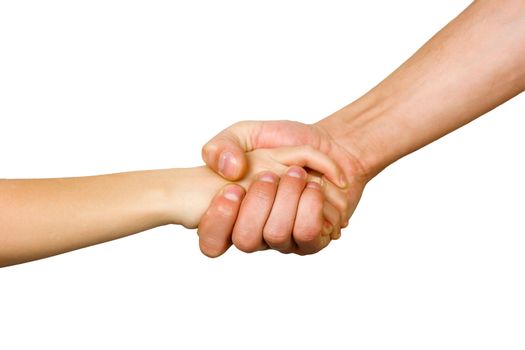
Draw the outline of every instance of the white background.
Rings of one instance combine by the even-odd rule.
[[[215,261],[201,256],[195,232],[172,226],[63,255],[0,270],[0,349],[201,349],[205,348],[456,349],[523,349],[525,345],[525,246],[524,199],[525,99],[520,96],[473,123],[391,166],[368,185],[361,203],[342,239],[315,256],[300,257],[268,252],[246,255],[233,249]],[[213,135],[234,122],[247,119],[289,119],[313,123],[345,105],[378,83],[467,5],[470,1],[280,1],[257,2],[239,1],[1,1],[0,6],[0,177],[59,177],[201,164],[200,147]]]

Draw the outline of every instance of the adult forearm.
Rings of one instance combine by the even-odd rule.
[[[74,178],[23,180],[0,180],[0,266],[4,266],[40,258],[118,238],[169,223],[171,219],[167,202],[171,170],[158,170]]]
[[[370,179],[391,163],[469,122],[522,92],[525,87],[525,0],[486,0],[475,2],[429,41],[398,69],[363,97],[317,124],[324,129],[340,144],[360,160]]]

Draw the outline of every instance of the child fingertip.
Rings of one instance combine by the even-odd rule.
[[[228,200],[233,202],[237,202],[241,200],[241,198],[243,195],[243,191],[241,187],[239,186],[233,185],[229,185],[224,188],[223,196]]]
[[[294,167],[289,168],[287,171],[287,175],[291,177],[304,179],[307,177],[307,173],[306,172],[303,168],[294,166]]]
[[[321,188],[320,184],[318,182],[310,181],[309,181],[306,186],[306,187],[311,189],[320,190]]]
[[[271,172],[265,172],[258,175],[258,180],[264,182],[272,183],[276,183],[278,180],[278,176]]]

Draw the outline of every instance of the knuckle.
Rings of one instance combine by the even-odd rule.
[[[286,231],[273,226],[267,226],[269,227],[265,227],[263,232],[263,236],[266,242],[270,244],[277,245],[282,244],[288,241],[291,235],[286,232]]]
[[[206,256],[211,258],[215,258],[220,256],[221,255],[225,252],[224,245],[222,244],[217,244],[217,242],[213,240],[201,239],[199,242],[199,246],[202,253]]]
[[[321,249],[322,251],[322,247],[316,246],[314,247],[312,247],[300,249],[295,253],[298,255],[303,256],[312,255],[318,253]]]
[[[236,231],[232,237],[232,241],[236,248],[246,253],[250,253],[254,252],[258,250],[258,246],[256,238],[254,240],[254,235],[247,231]]]
[[[206,145],[202,146],[201,151],[201,158],[206,161],[207,160],[208,152],[209,152],[208,149],[208,144],[204,144]]]
[[[255,185],[257,186],[253,186],[250,190],[251,195],[260,201],[268,202],[272,200],[272,193],[270,188],[261,183],[259,183]]]
[[[331,239],[336,240],[340,239],[341,237],[341,233],[339,232],[336,233],[331,235]]]
[[[236,212],[234,205],[230,203],[226,203],[226,201],[222,202],[217,203],[214,213],[220,218],[223,218],[228,219],[232,217],[233,217]]]
[[[295,253],[300,256],[304,256],[311,255],[315,253],[314,251],[303,250],[299,250],[296,252]]]
[[[204,157],[206,155],[210,152],[218,150],[216,144],[212,141],[211,140],[208,142],[201,148],[201,152]]]
[[[297,240],[310,243],[313,242],[318,239],[321,235],[321,229],[320,224],[318,228],[316,224],[315,226],[306,226],[302,227],[302,226],[298,227],[294,232],[294,236]]]
[[[240,130],[244,129],[249,128],[252,123],[251,121],[240,121],[234,123],[229,127],[227,129],[228,131],[233,132],[236,130]]]
[[[213,162],[215,157],[219,155],[216,153],[218,153],[219,147],[216,142],[215,139],[212,139],[201,148],[201,156],[203,160],[207,163],[211,163]]]

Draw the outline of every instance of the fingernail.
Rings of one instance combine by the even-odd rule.
[[[333,230],[333,226],[330,222],[326,221],[325,221],[323,225],[323,230],[325,235],[326,235],[330,234]]]
[[[319,190],[321,189],[321,186],[316,182],[308,182],[306,186],[308,188]]]
[[[231,186],[227,186],[224,190],[224,198],[225,198],[231,201],[236,202],[240,201],[242,195],[242,191],[239,187],[234,185],[229,185]]]
[[[270,172],[267,172],[260,175],[259,174],[258,180],[261,181],[266,182],[273,183],[277,182],[277,176],[274,174]]]
[[[302,168],[296,167],[292,167],[287,171],[287,175],[291,177],[300,178],[306,178],[307,175],[305,170]]]
[[[222,176],[230,178],[234,178],[236,174],[237,168],[237,161],[233,154],[228,151],[224,151],[226,152],[221,153],[219,160],[218,167],[219,172]]]

